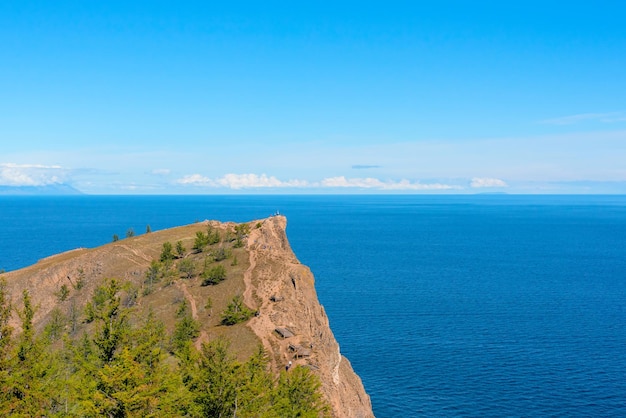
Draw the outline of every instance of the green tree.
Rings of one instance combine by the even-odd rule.
[[[81,267],[77,268],[78,273],[78,277],[75,284],[74,285],[75,290],[79,290],[83,288],[85,283],[85,278],[86,276],[83,268]]]
[[[177,241],[176,246],[176,252],[179,258],[180,258],[184,257],[186,250],[186,249],[183,244],[182,241]]]
[[[133,331],[130,346],[130,352],[134,361],[140,365],[144,372],[144,383],[140,386],[142,398],[140,404],[145,405],[142,416],[152,416],[156,417],[169,416],[191,416],[192,402],[190,394],[182,381],[182,376],[178,371],[178,367],[172,367],[171,363],[166,362],[167,357],[166,342],[167,337],[164,324],[156,318],[151,309],[147,316],[143,318],[139,328]]]
[[[152,231],[150,226],[149,223],[146,227],[146,233],[151,233]]]
[[[119,294],[121,290],[121,284],[115,279],[109,279],[105,285],[101,286],[95,290],[91,301],[86,306],[86,317],[96,322],[96,329],[93,341],[96,347],[98,355],[101,361],[105,363],[112,360],[119,343],[126,330],[127,312],[121,308],[121,299]]]
[[[237,388],[236,407],[237,416],[246,417],[279,417],[272,410],[273,406],[274,384],[274,378],[268,370],[268,362],[267,355],[262,346],[260,344],[257,350],[250,358],[239,370],[239,376]]]
[[[28,290],[23,290],[23,309],[18,312],[22,325],[22,332],[19,339],[18,349],[17,353],[19,360],[24,361],[29,355],[33,349],[34,345],[34,333],[33,320],[35,312],[35,309],[32,305],[31,299]]]
[[[69,330],[71,334],[74,334],[77,330],[79,322],[79,316],[80,314],[75,299],[73,298],[68,309],[67,320],[68,320]]]
[[[12,305],[5,279],[0,276],[0,373],[6,369],[6,363],[8,359],[11,338],[13,330],[9,323],[11,317]]]
[[[213,285],[220,283],[226,279],[226,271],[224,266],[220,264],[221,265],[216,265],[209,268],[205,270],[202,274],[202,286]]]
[[[15,356],[11,358],[8,367],[8,376],[3,376],[2,383],[3,388],[0,400],[0,415],[5,416],[42,416],[56,404],[58,399],[56,395],[57,369],[58,364],[54,360],[54,356],[45,354],[47,348],[42,340],[35,338],[33,320],[35,312],[28,290],[23,290],[23,309],[17,312],[21,320],[22,332],[18,339]]]
[[[222,247],[217,249],[212,253],[213,257],[216,262],[222,261],[230,257],[231,253],[230,251]]]
[[[3,416],[9,416],[10,411],[9,407],[9,403],[15,401],[12,394],[11,369],[12,358],[11,354],[12,348],[12,338],[13,328],[8,324],[11,317],[12,307],[11,299],[9,295],[5,279],[0,276],[0,414]]]
[[[144,282],[148,287],[152,291],[152,286],[160,280],[162,273],[161,271],[162,267],[160,263],[156,260],[152,260],[151,264],[145,274],[146,278]]]
[[[55,294],[56,297],[59,302],[62,302],[66,300],[70,293],[70,290],[67,284],[63,284]]]
[[[204,250],[209,243],[209,237],[204,232],[200,231],[198,231],[195,238],[193,248],[196,252],[200,252],[204,251]]]
[[[195,320],[193,318],[188,305],[186,301],[183,301],[179,307],[177,314],[178,319],[176,323],[174,331],[171,338],[171,346],[173,352],[178,352],[185,351],[192,340],[198,336],[200,332],[200,328],[199,323]]]
[[[175,257],[172,244],[169,242],[164,242],[162,247],[162,251],[160,257],[160,261],[166,263],[174,259]]]
[[[117,234],[113,234],[113,236],[112,241],[115,242],[119,241],[119,236]]]
[[[191,259],[187,258],[182,260],[178,263],[178,271],[183,274],[183,278],[189,279],[194,276],[195,270],[195,265],[194,263]]]
[[[330,407],[325,403],[319,390],[321,385],[318,378],[310,372],[308,368],[297,366],[287,371],[282,371],[279,378],[274,394],[274,411],[281,417],[289,418],[294,417],[317,418],[321,416],[330,416]]]
[[[119,351],[112,360],[97,370],[93,377],[94,384],[92,389],[83,393],[81,415],[96,416],[144,417],[179,416],[189,416],[192,403],[190,395],[179,374],[165,362],[166,354],[163,348],[165,336],[164,325],[155,318],[154,314],[150,311],[138,328],[131,331],[131,338],[121,345]]]
[[[130,238],[135,236],[135,232],[133,228],[131,226],[126,232],[126,238]]]
[[[240,366],[229,351],[229,343],[223,339],[218,339],[202,345],[200,356],[199,367],[192,383],[197,389],[194,394],[196,402],[201,406],[203,416],[212,417],[222,417],[233,416],[237,395],[237,383],[236,378],[237,370]]]
[[[235,232],[235,242],[233,246],[237,248],[243,247],[244,244],[243,240],[246,238],[250,231],[250,228],[248,224],[239,224],[234,226]]]
[[[249,319],[255,313],[244,305],[243,299],[240,295],[236,295],[231,301],[224,312],[222,312],[221,319],[221,323],[224,325],[234,325],[238,323],[243,322]]]
[[[44,334],[47,339],[51,342],[58,340],[63,334],[66,328],[67,324],[67,319],[61,310],[56,306],[50,313],[50,318],[48,322],[44,328]]]
[[[218,229],[214,228],[210,225],[208,225],[207,230],[207,241],[208,245],[218,244],[221,240],[221,238],[220,233]]]

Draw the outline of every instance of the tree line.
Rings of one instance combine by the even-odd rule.
[[[141,314],[122,303],[124,284],[115,279],[109,279],[94,291],[80,318],[86,325],[85,332],[78,336],[62,321],[52,326],[54,314],[41,332],[36,332],[33,321],[36,310],[27,291],[23,292],[19,306],[14,306],[4,281],[0,277],[0,416],[25,417],[161,417],[166,416],[189,417],[316,417],[329,415],[329,408],[321,396],[319,379],[305,367],[295,367],[276,376],[269,371],[267,355],[261,347],[246,361],[238,361],[230,350],[228,342],[220,338],[202,345],[198,351],[192,342],[199,334],[199,327],[183,301],[176,315],[176,324],[171,335],[152,312]],[[8,323],[14,309],[18,314],[21,324],[21,332],[15,332]]]

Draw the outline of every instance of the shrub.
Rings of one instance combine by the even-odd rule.
[[[186,251],[186,249],[183,244],[182,241],[177,241],[176,246],[176,252],[178,256],[179,257],[183,257]]]
[[[241,296],[237,295],[232,300],[229,304],[226,309],[221,316],[222,317],[221,322],[224,325],[234,325],[238,323],[243,322],[249,319],[255,313],[244,305],[243,300]]]
[[[169,242],[163,242],[162,252],[160,256],[160,261],[163,262],[167,262],[174,259],[175,257],[172,244]]]
[[[70,293],[70,291],[69,287],[65,284],[63,284],[60,288],[55,294],[57,297],[58,302],[62,302],[66,300]]]
[[[230,251],[222,247],[213,252],[213,257],[216,262],[222,261],[230,257]]]
[[[202,252],[209,242],[209,240],[208,236],[201,231],[196,232],[196,237],[194,243],[193,249],[197,252]]]
[[[221,241],[221,237],[219,231],[220,230],[215,229],[211,226],[209,225],[207,229],[207,241],[209,245],[215,244],[220,242]]]
[[[244,246],[243,240],[249,233],[250,232],[250,228],[248,224],[239,224],[234,227],[235,231],[235,242],[233,246],[236,248],[240,248]]]
[[[74,283],[74,287],[77,291],[83,288],[85,283],[85,278],[86,276],[84,271],[81,266],[78,269],[78,280],[77,278],[75,285]]]
[[[188,258],[181,260],[178,264],[178,271],[183,274],[184,278],[190,279],[194,274],[195,270],[195,266],[192,260]]]
[[[146,279],[144,283],[148,284],[150,286],[155,283],[159,281],[162,275],[161,270],[161,264],[155,260],[153,260],[150,265],[145,275],[146,275]]]
[[[192,316],[186,300],[183,300],[177,311],[176,315],[178,319],[176,323],[174,331],[171,338],[171,346],[173,352],[182,351],[189,341],[197,337],[200,333],[200,325]]]
[[[216,265],[204,271],[202,275],[203,280],[202,282],[202,286],[213,285],[217,284],[221,282],[226,279],[226,271],[223,265]]]

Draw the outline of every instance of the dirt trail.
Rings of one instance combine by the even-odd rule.
[[[256,274],[256,281],[266,281],[272,279],[265,273],[255,271],[257,267],[257,261],[259,248],[256,244],[261,237],[260,230],[253,230],[249,235],[247,242],[247,248],[249,255],[249,267],[244,273],[244,281],[245,289],[243,295],[245,305],[251,308],[259,310],[261,312],[267,313],[271,311],[268,305],[269,301],[266,299],[262,299],[259,306],[253,295],[253,289],[258,288],[253,283],[253,273]],[[267,337],[268,330],[273,330],[275,326],[272,322],[269,315],[261,315],[252,319],[248,324],[259,337],[265,350],[270,354],[275,351]],[[275,356],[269,356],[269,360],[271,367],[275,370],[279,368]]]
[[[195,300],[193,296],[189,291],[185,283],[177,280],[176,285],[183,293],[190,305],[192,317],[194,320],[198,320],[197,308]],[[194,341],[194,345],[199,351],[203,343],[208,342],[208,335],[205,330],[201,330],[199,336],[195,342]]]
[[[133,254],[137,257],[145,261],[149,262],[153,259],[150,257],[142,251],[139,250],[133,247],[123,244],[122,244],[118,246],[129,252]]]

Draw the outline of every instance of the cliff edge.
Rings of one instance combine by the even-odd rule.
[[[323,392],[332,407],[334,417],[373,417],[370,399],[359,377],[353,370],[349,361],[343,356],[330,328],[328,319],[323,308],[319,303],[314,285],[314,278],[309,268],[300,263],[291,249],[286,234],[286,217],[275,216],[265,220],[260,228],[251,230],[247,243],[250,259],[250,266],[244,275],[245,287],[244,299],[247,305],[258,309],[260,314],[248,322],[248,326],[253,330],[271,356],[272,366],[276,371],[290,363],[309,366],[321,379]]]
[[[277,373],[289,364],[306,366],[320,378],[322,394],[331,406],[332,416],[354,418],[373,417],[370,399],[347,359],[343,356],[329,326],[329,321],[317,298],[313,276],[308,268],[300,263],[291,249],[286,234],[286,217],[274,216],[240,225],[230,222],[206,221],[131,237],[91,249],[82,248],[48,257],[31,266],[3,274],[9,293],[18,307],[21,293],[27,289],[36,308],[32,323],[40,332],[59,312],[72,323],[74,336],[89,330],[89,325],[80,320],[81,314],[97,288],[109,278],[119,279],[127,285],[123,304],[137,314],[152,311],[171,333],[181,301],[187,301],[193,318],[200,324],[199,335],[194,341],[196,347],[215,338],[224,337],[232,342],[232,348],[239,359],[246,359],[255,352],[260,342],[267,351],[272,370]],[[235,295],[243,295],[244,303],[258,314],[246,322],[230,326],[223,326],[220,316]],[[174,257],[162,278],[153,280],[151,271],[168,244],[171,251],[173,242],[187,249]],[[226,279],[215,285],[204,284],[203,273],[217,264],[225,268]],[[220,238],[203,249],[196,249],[199,237],[209,238],[207,234]],[[20,333],[20,321],[15,311],[8,323]],[[183,260],[193,265],[193,269],[184,274],[181,267]],[[244,228],[247,236],[238,235]]]

